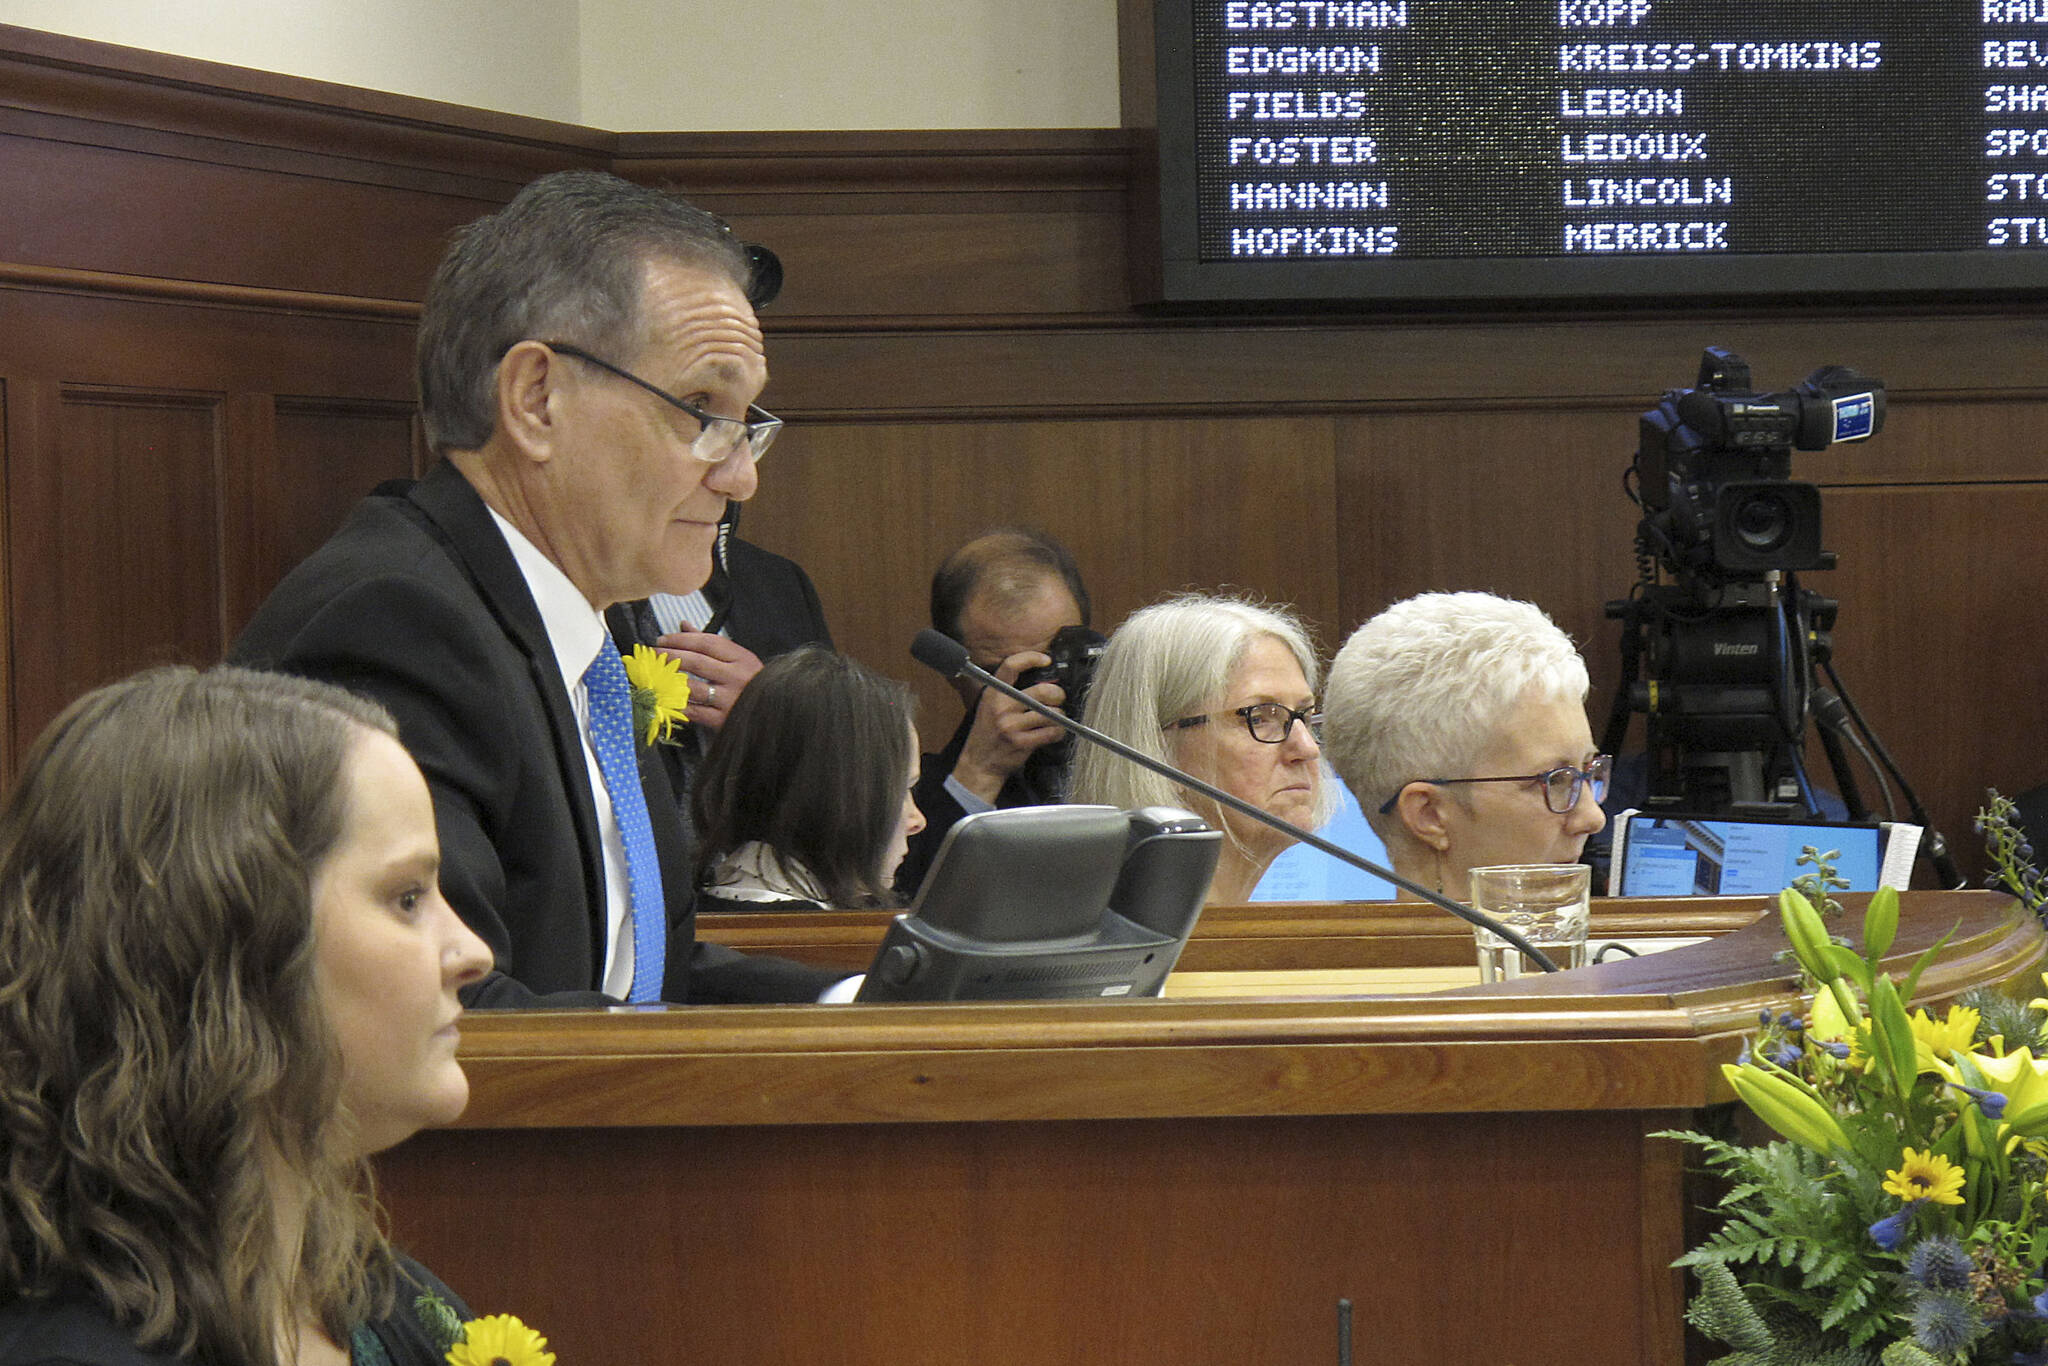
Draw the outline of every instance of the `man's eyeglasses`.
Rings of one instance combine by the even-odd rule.
[[[701,430],[689,446],[693,457],[707,464],[720,464],[742,449],[749,449],[752,459],[759,461],[784,425],[783,421],[758,406],[750,404],[746,421],[716,416],[669,393],[641,377],[573,345],[551,341],[541,343],[556,353],[579,359],[642,388],[698,421]]]
[[[1604,801],[1608,788],[1612,765],[1611,755],[1597,755],[1588,761],[1583,769],[1567,765],[1557,767],[1539,774],[1495,777],[1437,778],[1414,780],[1436,785],[1499,782],[1533,782],[1541,784],[1547,808],[1554,814],[1568,815],[1576,808],[1583,788],[1590,786],[1595,803]],[[1379,809],[1380,814],[1391,813],[1401,794],[1398,789]]]
[[[1227,712],[1183,717],[1168,723],[1163,729],[1184,729],[1207,724],[1211,719],[1222,720],[1233,717],[1241,720],[1254,740],[1268,744],[1281,744],[1287,739],[1293,725],[1298,722],[1305,725],[1312,739],[1320,744],[1323,715],[1310,709],[1295,710],[1274,702],[1247,705]]]

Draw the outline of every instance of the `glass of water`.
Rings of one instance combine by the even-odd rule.
[[[1582,863],[1486,866],[1470,869],[1472,906],[1515,930],[1564,970],[1586,965],[1587,939],[1590,916],[1590,867]],[[1505,940],[1483,928],[1474,927],[1481,981],[1491,983],[1541,971],[1540,967]]]

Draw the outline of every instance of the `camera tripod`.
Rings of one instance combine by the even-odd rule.
[[[1945,887],[1962,885],[1960,875],[1910,784],[1848,696],[1833,668],[1830,642],[1839,604],[1799,585],[1795,574],[1769,570],[1753,581],[1733,583],[1640,584],[1632,597],[1605,605],[1608,617],[1622,621],[1622,670],[1601,744],[1602,752],[1620,754],[1634,713],[1644,714],[1648,771],[1644,808],[1769,819],[1827,818],[1804,763],[1808,719],[1813,719],[1834,786],[1852,821],[1874,820],[1848,756],[1853,751],[1876,780],[1886,819],[1900,819],[1894,783],[1914,822],[1926,831],[1921,849]],[[1825,674],[1828,687],[1816,686],[1816,669]]]

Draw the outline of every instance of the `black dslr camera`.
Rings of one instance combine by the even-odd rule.
[[[1642,415],[1635,467],[1644,539],[1678,580],[1720,584],[1753,580],[1764,572],[1826,568],[1830,558],[1821,548],[1820,493],[1815,485],[1789,481],[1791,450],[1820,450],[1838,442],[1867,439],[1882,428],[1886,403],[1883,383],[1841,366],[1822,367],[1792,390],[1764,395],[1752,391],[1748,362],[1724,348],[1706,349],[1695,389],[1668,391],[1656,408]]]
[[[1056,632],[1045,650],[1052,663],[1027,670],[1018,676],[1014,686],[1024,690],[1045,682],[1055,682],[1062,688],[1065,698],[1062,709],[1070,716],[1080,720],[1086,696],[1098,660],[1106,645],[1106,637],[1086,626],[1066,626]]]
[[[1106,637],[1086,626],[1066,626],[1057,631],[1045,650],[1052,663],[1022,672],[1014,685],[1022,690],[1047,681],[1058,683],[1064,692],[1063,711],[1079,721],[1097,662],[1106,645]],[[1032,801],[1052,804],[1064,799],[1065,775],[1075,747],[1075,737],[1069,734],[1032,752],[1017,776]]]

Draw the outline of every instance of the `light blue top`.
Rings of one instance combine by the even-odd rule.
[[[1389,882],[1353,868],[1317,849],[1296,843],[1277,857],[1250,895],[1253,902],[1288,901],[1326,902],[1394,900],[1397,892]],[[1387,867],[1388,859],[1383,843],[1366,821],[1359,805],[1346,786],[1325,774],[1340,798],[1338,809],[1331,821],[1316,832],[1322,837],[1373,862]]]

